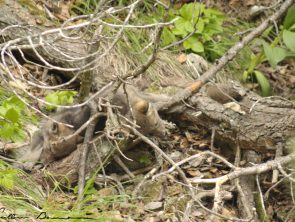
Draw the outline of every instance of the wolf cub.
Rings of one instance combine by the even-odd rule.
[[[33,135],[30,147],[24,155],[19,160],[25,163],[22,165],[25,170],[31,171],[34,165],[39,162],[43,164],[49,164],[55,160],[60,159],[68,155],[77,148],[77,145],[82,142],[85,131],[78,135],[73,136],[69,139],[65,140],[64,137],[71,135],[85,123],[90,117],[90,108],[86,106],[61,110],[50,117],[58,122],[47,120],[41,122],[38,131]],[[164,123],[159,116],[157,111],[152,102],[157,101],[157,96],[150,94],[141,93],[134,86],[127,85],[124,89],[122,85],[110,100],[113,105],[120,107],[119,112],[130,120],[135,120],[137,125],[141,128],[137,129],[145,135],[149,134],[150,135],[163,136],[166,131]],[[96,126],[96,130],[104,130],[106,118],[100,118]],[[101,95],[101,97],[107,97],[107,92],[105,95]]]

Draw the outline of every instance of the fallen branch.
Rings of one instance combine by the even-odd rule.
[[[85,172],[87,161],[88,152],[90,144],[90,140],[91,140],[94,134],[95,126],[97,122],[98,119],[96,119],[92,121],[87,127],[84,140],[82,147],[81,160],[79,167],[79,171],[78,188],[78,203],[80,204],[82,201],[84,193],[85,179]],[[89,104],[90,109],[91,117],[95,116],[96,112],[96,105],[92,103]],[[82,205],[78,206],[81,207],[81,206]]]
[[[206,179],[194,178],[190,179],[192,183],[203,184],[207,183],[210,184],[219,182],[223,182],[224,183],[230,180],[230,181],[240,177],[243,176],[255,175],[264,173],[274,169],[278,169],[280,165],[285,165],[289,163],[294,160],[295,160],[295,152],[286,156],[278,158],[274,160],[268,161],[268,162],[249,167],[243,168],[239,168],[230,173],[220,177],[211,179]]]

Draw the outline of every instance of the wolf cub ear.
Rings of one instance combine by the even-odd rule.
[[[147,113],[149,109],[150,103],[144,100],[141,100],[135,103],[133,108],[135,108],[133,109],[143,114],[147,114]]]
[[[54,122],[53,121],[51,128],[51,132],[54,134],[58,134],[59,133],[59,129],[57,128],[59,128],[58,123]]]

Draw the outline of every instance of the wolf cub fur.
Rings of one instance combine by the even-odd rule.
[[[33,135],[30,147],[24,155],[19,160],[25,163],[22,165],[24,169],[30,171],[37,162],[41,162],[43,164],[49,164],[55,160],[60,159],[68,155],[77,148],[77,145],[82,142],[84,132],[79,135],[74,136],[70,139],[64,140],[63,138],[74,133],[78,129],[90,118],[90,109],[87,105],[82,107],[72,108],[61,110],[50,117],[58,122],[47,120],[41,122],[40,125],[39,130]],[[161,136],[166,132],[164,124],[157,112],[152,103],[157,100],[156,95],[140,93],[135,87],[129,85],[124,88],[121,86],[111,100],[111,104],[121,107],[118,111],[126,117],[132,120],[133,118],[140,127],[138,130],[147,136],[147,134]],[[96,127],[96,130],[104,130],[106,118],[100,118]],[[106,97],[107,95],[102,95],[102,97]],[[68,126],[66,126],[71,124],[72,128]]]

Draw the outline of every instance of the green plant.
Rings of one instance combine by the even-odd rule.
[[[78,93],[75,91],[57,91],[49,94],[45,97],[45,101],[51,103],[55,105],[68,105],[73,103],[74,99],[74,96]],[[53,106],[48,105],[46,108],[49,110],[52,110],[56,108]]]
[[[101,0],[78,0],[80,1],[76,1],[74,5],[73,4],[71,10],[76,14],[81,14],[85,15],[94,13],[98,5],[100,4]],[[143,0],[141,6],[140,5],[141,11],[150,11],[153,7],[154,1],[152,0]],[[131,2],[128,0],[114,0],[116,1],[112,1],[112,5],[123,7],[130,4]]]
[[[45,216],[52,217],[69,218],[67,217],[74,218],[69,221],[115,221],[115,213],[108,212],[109,210],[114,209],[121,203],[125,203],[131,199],[126,195],[100,195],[100,191],[92,188],[91,192],[88,192],[83,200],[83,204],[81,209],[77,209],[75,206],[75,199],[73,195],[61,189],[57,192],[50,192],[50,195],[46,195],[41,188],[40,184],[37,184],[35,180],[32,180],[30,175],[28,175],[22,171],[12,167],[8,164],[0,160],[0,200],[2,209],[0,213],[0,217],[7,217],[11,213],[19,217],[33,218],[46,219]],[[55,219],[59,221],[63,219]],[[54,221],[53,219],[47,221]],[[89,218],[87,219],[81,219],[83,218]]]
[[[18,172],[16,169],[8,167],[3,161],[0,161],[0,187],[3,189],[12,190],[16,181]]]
[[[174,17],[178,18],[173,29],[172,30],[164,29],[163,36],[164,41],[162,43],[163,45],[167,45],[171,43],[175,40],[175,37],[184,38],[194,32],[192,35],[183,42],[183,46],[186,50],[190,50],[207,58],[210,60],[213,60],[223,54],[224,50],[215,43],[220,42],[216,35],[223,32],[223,24],[225,17],[223,13],[215,9],[207,8],[202,4],[196,3],[197,4],[192,3],[184,5],[179,9]]]
[[[15,142],[20,141],[24,139],[26,135],[24,130],[23,129],[24,122],[31,121],[35,122],[36,121],[35,117],[31,114],[27,108],[26,104],[21,101],[18,97],[14,96],[9,96],[5,91],[0,89],[0,99],[1,97],[0,104],[0,138],[7,141],[11,141]]]
[[[44,196],[38,185],[30,179],[28,175],[4,162],[0,160],[0,200],[2,209],[0,215],[0,217],[4,218],[9,216],[9,214],[13,213],[19,217],[25,216],[23,217],[29,216],[38,215],[38,207],[35,206],[41,206],[44,200]]]
[[[278,63],[282,61],[287,57],[295,57],[295,40],[294,42],[295,36],[295,3],[288,11],[287,15],[284,20],[284,22],[278,37],[271,43],[273,44],[269,44],[265,42],[263,43],[264,53],[267,59],[273,68],[275,68]],[[280,46],[276,46],[280,43],[281,38],[283,40],[282,44]]]
[[[82,14],[84,15],[93,13],[95,10],[100,1],[101,0],[79,0],[74,5],[73,4],[71,9],[74,13],[78,14]]]
[[[256,42],[263,46],[263,51],[256,55],[253,55],[248,69],[244,72],[243,76],[243,80],[246,81],[253,80],[257,82],[260,86],[261,90],[263,96],[267,96],[271,95],[271,87],[268,80],[262,72],[255,70],[258,65],[265,61],[268,61],[270,65],[274,68],[276,68],[277,64],[282,61],[288,57],[295,57],[295,15],[294,17],[295,11],[295,3],[289,10],[280,29],[279,35],[274,38],[270,44],[265,39],[269,38],[273,33],[273,28],[271,27],[265,31],[261,38]]]

